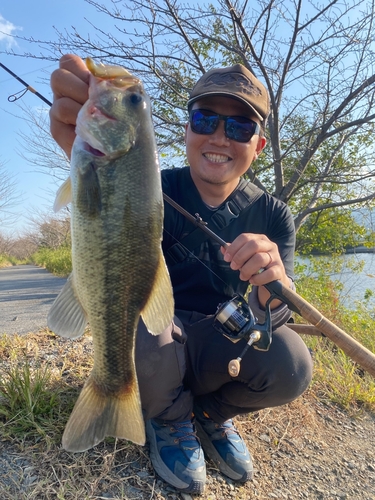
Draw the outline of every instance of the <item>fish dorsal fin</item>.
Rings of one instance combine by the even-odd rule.
[[[61,209],[67,206],[72,200],[72,192],[71,181],[70,176],[60,187],[57,192],[53,208],[54,212],[58,212]]]
[[[56,334],[68,338],[78,338],[83,334],[87,323],[87,316],[75,292],[72,273],[58,296],[55,300],[49,312],[47,320],[48,328]]]
[[[162,333],[172,321],[174,313],[174,303],[173,292],[169,274],[163,255],[160,250],[159,263],[154,282],[153,288],[147,303],[146,304],[141,313],[142,318],[149,332],[155,335]]]

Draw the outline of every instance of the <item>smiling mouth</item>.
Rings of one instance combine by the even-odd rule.
[[[204,153],[203,156],[208,160],[213,163],[223,163],[227,162],[231,160],[231,158],[226,155],[219,154],[215,153]]]

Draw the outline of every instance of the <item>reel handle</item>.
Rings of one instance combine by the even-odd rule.
[[[240,363],[241,359],[239,358],[238,358],[230,361],[228,365],[228,372],[231,377],[236,377],[239,375],[240,369]]]
[[[239,375],[240,369],[240,364],[243,358],[243,357],[251,345],[257,342],[261,339],[261,332],[257,330],[254,330],[250,335],[249,341],[247,343],[244,349],[239,357],[230,361],[228,364],[228,372],[231,377],[236,377]]]

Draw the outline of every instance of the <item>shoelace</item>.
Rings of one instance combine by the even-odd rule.
[[[170,425],[171,433],[174,429],[176,434],[175,436],[175,440],[182,441],[196,440],[197,442],[197,437],[192,423],[190,421],[186,421],[186,422],[177,423]],[[182,435],[177,435],[180,434]]]
[[[239,435],[239,434],[236,428],[235,428],[232,420],[228,420],[221,424],[217,424],[217,428],[220,429],[222,429],[222,433],[228,435],[234,434]]]
[[[240,435],[234,426],[233,421],[232,419],[228,419],[228,420],[221,424],[215,423],[205,411],[203,411],[203,414],[205,418],[213,423],[214,423],[216,429],[221,431],[222,435],[226,434],[228,436],[232,434],[233,434]]]

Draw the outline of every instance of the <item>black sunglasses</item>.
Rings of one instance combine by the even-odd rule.
[[[225,124],[224,128],[226,137],[235,141],[244,143],[249,142],[253,135],[259,134],[260,128],[259,124],[248,118],[240,116],[224,116],[209,110],[201,109],[192,109],[189,114],[189,120],[192,131],[198,134],[209,135],[213,134],[217,129],[220,120],[224,120]]]

